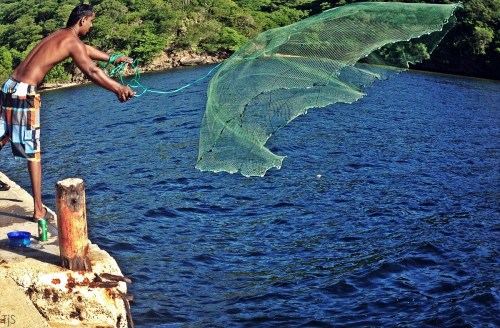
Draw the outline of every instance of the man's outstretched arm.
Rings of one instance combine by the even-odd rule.
[[[71,46],[70,55],[77,66],[91,81],[108,90],[116,94],[120,101],[125,102],[134,96],[135,92],[129,87],[124,86],[109,77],[98,67],[95,64],[90,56],[87,52],[89,48],[81,42],[76,42]],[[101,60],[98,58],[103,58],[102,54],[103,54],[107,57],[103,60],[109,60],[109,55],[102,52],[99,55],[99,51],[93,47],[91,51],[93,56],[97,56],[96,60]]]
[[[105,62],[109,61],[110,57],[110,55],[93,47],[89,45],[85,45],[86,50],[88,55],[92,60],[96,60]],[[121,56],[116,59],[114,63],[118,64],[122,62],[126,62],[131,63],[133,62],[133,59],[129,57],[125,56]]]

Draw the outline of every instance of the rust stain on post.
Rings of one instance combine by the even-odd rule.
[[[83,179],[71,178],[57,182],[56,187],[56,207],[58,222],[59,239],[61,259],[61,265],[66,268],[76,271],[92,271],[89,255],[89,244],[87,228],[85,194]]]

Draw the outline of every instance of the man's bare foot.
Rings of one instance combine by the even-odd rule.
[[[40,215],[34,214],[33,219],[34,222],[38,222],[40,220],[44,219],[48,222],[50,222],[54,220],[54,216],[50,213],[46,207],[44,205],[44,208],[43,206],[44,214],[39,216]]]

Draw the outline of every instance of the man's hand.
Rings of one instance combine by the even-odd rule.
[[[116,93],[117,96],[120,101],[121,102],[125,102],[134,97],[136,93],[129,87],[127,86],[122,86]]]
[[[115,59],[114,63],[117,64],[119,64],[123,62],[132,63],[133,63],[134,59],[126,56],[121,56],[116,59]]]

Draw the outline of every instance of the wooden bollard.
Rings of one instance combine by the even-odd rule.
[[[70,178],[57,182],[56,187],[56,207],[58,226],[58,234],[62,267],[75,271],[92,271],[89,255],[89,244],[87,228],[86,209],[84,183],[82,179],[76,178]]]

